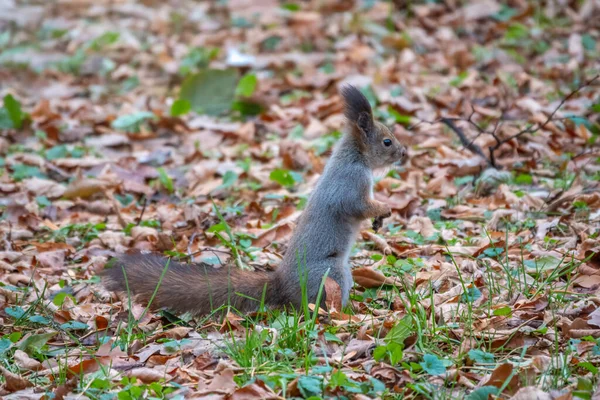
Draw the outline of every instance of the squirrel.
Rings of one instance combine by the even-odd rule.
[[[246,271],[229,265],[217,269],[208,264],[181,264],[158,255],[148,254],[127,254],[118,256],[113,266],[102,271],[104,285],[109,291],[128,292],[147,304],[152,299],[153,308],[165,308],[178,313],[188,312],[194,315],[205,315],[228,303],[240,312],[256,311],[262,299],[267,307],[292,306],[299,310],[302,305],[302,284],[306,285],[306,298],[311,304],[316,302],[323,277],[326,273],[341,287],[342,305],[346,306],[353,281],[349,263],[349,254],[364,220],[374,218],[374,225],[381,226],[381,220],[391,215],[390,206],[373,199],[373,170],[401,162],[406,154],[406,149],[386,126],[374,120],[371,107],[367,99],[356,87],[348,85],[341,89],[347,123],[344,135],[340,138],[299,219],[281,263],[274,272]]]

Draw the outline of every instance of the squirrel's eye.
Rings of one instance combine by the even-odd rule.
[[[383,143],[386,147],[390,147],[388,146],[392,145],[392,140],[390,139],[384,139]]]

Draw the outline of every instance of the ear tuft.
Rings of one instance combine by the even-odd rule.
[[[372,124],[372,109],[366,97],[355,87],[351,85],[344,85],[340,91],[344,101],[344,113],[350,122],[358,124],[360,119],[364,119],[365,113]]]

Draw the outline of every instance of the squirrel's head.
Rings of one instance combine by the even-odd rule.
[[[374,120],[371,107],[367,99],[358,89],[353,86],[347,85],[340,90],[345,103],[345,114],[349,123],[349,133],[355,137],[358,144],[359,149],[373,169],[383,167],[400,162],[404,161],[406,154],[406,148],[395,136],[388,127]]]

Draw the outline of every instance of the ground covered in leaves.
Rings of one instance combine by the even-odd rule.
[[[7,399],[208,398],[212,399],[323,398],[599,399],[597,376],[600,360],[600,169],[598,139],[600,132],[600,7],[599,1],[358,1],[334,0],[278,2],[274,0],[186,1],[4,1],[0,5],[0,395]],[[330,294],[331,313],[271,312],[196,319],[149,309],[103,290],[96,275],[113,254],[137,248],[219,264],[232,263],[263,270],[276,268],[297,218],[343,126],[339,88],[344,83],[356,84],[372,102],[377,119],[389,125],[409,148],[409,161],[401,168],[377,173],[374,197],[392,206],[393,214],[375,234],[367,222],[352,254],[355,282],[350,308],[342,310]]]

